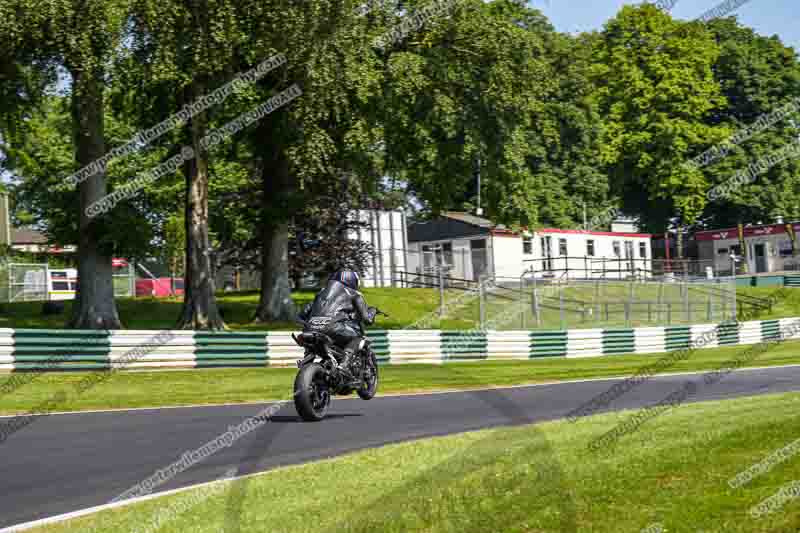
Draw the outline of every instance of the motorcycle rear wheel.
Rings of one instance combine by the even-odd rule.
[[[321,421],[325,416],[331,403],[332,395],[326,379],[326,372],[319,364],[313,363],[300,369],[296,377],[294,385],[294,402],[297,412],[304,421],[313,422]]]

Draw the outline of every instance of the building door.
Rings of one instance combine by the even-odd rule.
[[[754,244],[754,255],[755,261],[756,273],[768,272],[768,269],[766,253],[766,244],[762,243]]]
[[[548,272],[552,272],[553,268],[552,261],[552,240],[550,236],[541,237],[540,243],[542,248],[543,266],[542,265],[543,270]]]
[[[432,271],[435,265],[435,261],[436,259],[432,247],[429,245],[422,246],[423,266],[423,273],[428,273]]]
[[[632,241],[625,241],[625,258],[626,268],[628,272],[632,274],[634,270],[634,260],[633,262],[634,254],[634,249]]]
[[[483,239],[479,240],[471,240],[470,245],[472,260],[472,264],[473,280],[478,281],[482,275],[486,273],[488,264],[487,255],[486,240]]]

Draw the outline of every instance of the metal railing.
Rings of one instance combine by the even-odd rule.
[[[723,321],[737,316],[737,300],[735,282],[731,280],[670,280],[646,278],[622,280],[612,279],[598,279],[590,280],[566,278],[566,272],[555,278],[542,280],[528,273],[512,288],[499,282],[493,290],[482,292],[487,318],[482,323],[491,322],[493,315],[503,314],[507,319],[503,329],[566,329],[570,327],[626,327],[689,324],[700,322]],[[744,304],[759,311],[768,310],[768,304],[760,299],[747,299]],[[516,309],[516,315],[508,315],[510,308]]]
[[[525,272],[543,279],[615,279],[643,278],[652,276],[652,267],[651,260],[646,258],[597,258],[589,256],[556,256],[552,257],[533,258],[522,261],[527,267]]]
[[[589,256],[556,256],[522,260],[527,266],[526,271],[539,278],[546,279],[641,279],[657,278],[661,277],[689,279],[696,278],[707,278],[707,268],[711,267],[712,276],[719,276],[714,271],[714,262],[710,260],[680,259],[624,258],[597,258]]]

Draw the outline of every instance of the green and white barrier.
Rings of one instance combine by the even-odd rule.
[[[370,330],[368,334],[381,364],[405,364],[414,363],[437,364],[453,361],[510,360],[550,357],[582,358],[631,354],[660,353],[702,344],[702,348],[754,344],[780,338],[782,331],[787,331],[800,322],[800,318],[752,321],[735,324],[704,324],[685,326],[602,329],[581,329],[565,331],[496,331]],[[0,329],[0,371],[37,371],[172,368],[293,366],[304,353],[291,339],[291,332],[243,332],[30,330]]]

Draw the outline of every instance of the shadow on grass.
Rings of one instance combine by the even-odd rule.
[[[568,481],[555,452],[544,433],[533,426],[532,439],[523,449],[510,450],[493,434],[479,440],[460,453],[456,454],[412,477],[400,486],[375,500],[366,497],[345,508],[331,509],[331,513],[339,518],[328,530],[366,532],[387,530],[391,524],[393,530],[405,530],[403,523],[411,512],[424,531],[439,525],[451,531],[487,531],[534,530],[528,522],[539,520],[557,521],[556,531],[577,532],[576,508]],[[486,390],[467,393],[482,401],[489,410],[501,413],[509,425],[533,424],[533,418],[500,390]],[[236,475],[257,471],[257,466],[269,453],[270,447],[282,430],[270,432],[268,426],[262,426],[249,448],[242,456]],[[250,477],[234,481],[227,493],[224,532],[242,532],[242,514]],[[466,481],[478,472],[492,469],[503,463],[508,467],[494,476],[483,476],[478,487],[473,487]],[[493,512],[476,512],[475,507],[492,507]],[[539,457],[535,465],[526,463],[526,457]],[[465,373],[449,367],[454,376],[464,377]],[[281,413],[294,409],[288,402],[282,406]],[[399,501],[407,502],[403,506],[392,505]],[[530,483],[530,476],[535,476],[536,482]],[[283,414],[280,418],[294,418]]]

